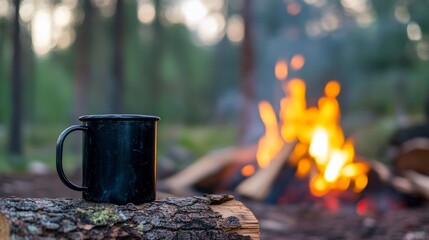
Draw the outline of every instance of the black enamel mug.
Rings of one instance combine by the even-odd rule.
[[[83,192],[83,198],[88,201],[121,204],[131,203],[138,204],[155,200],[156,194],[156,158],[157,136],[157,122],[161,119],[156,116],[121,114],[111,114],[107,115],[86,115],[79,118],[81,125],[74,125],[64,130],[59,136],[56,148],[56,167],[59,177],[66,186],[74,190]],[[63,143],[68,134],[77,130],[82,131],[83,154],[82,159],[82,186],[78,186],[68,180],[64,173],[62,163]]]

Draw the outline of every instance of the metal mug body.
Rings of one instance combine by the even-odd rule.
[[[79,130],[83,130],[83,156],[82,160],[83,168],[83,177],[82,181],[83,187],[71,188],[77,190],[82,190],[84,199],[95,202],[122,204],[131,203],[138,204],[155,200],[156,196],[156,160],[157,138],[157,122],[160,118],[153,116],[115,114],[113,115],[88,115],[78,118],[83,123],[78,127],[69,131]],[[72,185],[65,176],[61,169],[59,176],[64,183],[68,182],[67,186]],[[59,157],[58,148],[63,148],[57,144],[57,169],[62,165],[58,160]],[[60,136],[58,142],[62,141]]]

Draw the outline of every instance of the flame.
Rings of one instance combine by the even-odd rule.
[[[293,16],[294,16],[300,13],[301,11],[301,6],[296,2],[292,2],[288,3],[286,8],[288,13]]]
[[[288,66],[286,60],[282,59],[281,59],[276,63],[275,68],[275,75],[278,80],[285,80],[287,78],[288,74]]]
[[[287,142],[293,141],[296,138],[305,138],[305,125],[303,125],[303,118],[305,118],[306,109],[306,105],[305,94],[306,88],[305,84],[303,80],[298,78],[294,78],[287,82],[284,88],[284,92],[288,95],[282,99],[280,105],[281,133],[283,139]]]
[[[291,60],[290,65],[293,70],[297,70],[301,69],[304,65],[305,63],[305,59],[303,55],[301,54],[296,54],[298,55],[294,55]]]
[[[368,178],[366,174],[361,174],[363,175],[360,175],[355,178],[355,182],[354,191],[356,192],[360,192],[365,188],[368,183]]]
[[[330,158],[325,170],[324,174],[324,178],[329,182],[334,182],[338,179],[340,175],[340,171],[344,166],[347,160],[347,154],[339,150],[334,150],[331,155],[331,158]]]
[[[241,171],[242,175],[246,177],[253,175],[255,171],[255,167],[253,165],[249,164],[248,164],[244,166]]]
[[[260,167],[266,168],[285,143],[298,139],[298,143],[291,155],[289,163],[297,166],[296,175],[301,178],[308,176],[310,178],[309,185],[310,192],[315,196],[322,196],[332,190],[343,190],[351,189],[355,192],[361,192],[366,186],[368,182],[367,172],[370,170],[368,164],[363,162],[355,162],[355,152],[353,143],[350,139],[346,139],[339,123],[341,117],[339,104],[337,98],[341,90],[340,84],[334,80],[329,81],[324,88],[324,95],[320,98],[316,107],[307,107],[306,98],[306,86],[304,80],[298,78],[286,79],[288,74],[288,63],[283,59],[278,61],[275,67],[275,72],[277,79],[282,80],[282,85],[285,96],[280,101],[279,122],[271,104],[263,100],[259,105],[259,112],[266,129],[265,133],[259,140],[257,152],[257,160]],[[293,70],[301,69],[305,61],[303,55],[295,55],[292,59],[290,65]]]
[[[329,82],[328,82],[326,86],[325,87],[325,94],[326,96],[331,98],[335,98],[339,95],[340,91],[341,90],[340,85],[337,81],[333,80]]]
[[[258,163],[261,168],[264,168],[268,166],[271,160],[280,150],[284,143],[281,138],[279,133],[277,119],[275,112],[273,108],[270,103],[266,101],[259,102],[259,110],[261,118],[265,126],[266,131],[264,136],[259,140],[258,145],[256,156]]]
[[[305,158],[302,158],[298,163],[297,167],[296,174],[299,178],[303,178],[303,177],[307,176],[311,169],[311,161],[309,159]]]
[[[313,137],[309,148],[309,152],[312,157],[314,157],[318,165],[324,165],[327,163],[329,154],[329,133],[322,127],[317,127],[314,131]]]
[[[324,195],[329,191],[329,187],[327,181],[321,175],[317,175],[317,176],[311,179],[310,182],[310,191],[314,196],[318,196],[319,197]]]

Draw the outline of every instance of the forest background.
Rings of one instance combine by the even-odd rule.
[[[86,114],[115,113],[128,113],[158,115],[162,119],[159,125],[159,164],[181,168],[208,151],[227,146],[256,142],[264,130],[257,111],[257,102],[268,99],[277,110],[282,93],[274,73],[274,66],[279,59],[289,60],[296,55],[305,56],[305,65],[301,70],[289,73],[290,77],[300,77],[306,81],[308,103],[313,106],[322,94],[324,85],[332,79],[338,80],[343,88],[339,100],[342,112],[342,123],[347,136],[354,137],[358,154],[384,160],[389,138],[395,129],[424,120],[424,110],[429,94],[429,3],[425,1],[401,0],[273,0],[267,1],[245,0],[122,0],[40,0],[0,0],[0,173],[28,169],[35,162],[53,170],[57,135],[67,126],[78,123],[78,116]],[[70,169],[78,163],[80,135],[73,134],[70,145],[66,150],[66,164]]]

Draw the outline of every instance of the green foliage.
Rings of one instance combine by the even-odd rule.
[[[378,71],[388,70],[392,68],[406,68],[412,66],[414,61],[416,60],[414,56],[407,51],[407,45],[409,42],[406,32],[406,25],[399,23],[394,19],[389,17],[380,19],[374,24],[373,29],[363,30],[361,34],[366,34],[373,38],[377,39],[377,41],[373,41],[368,37],[366,36],[364,48],[369,50],[359,53],[363,55],[363,64],[366,69]]]
[[[35,100],[34,104],[35,120],[36,123],[51,124],[56,123],[67,122],[70,118],[72,109],[73,89],[73,82],[72,76],[61,67],[58,62],[52,60],[48,57],[42,58],[37,61],[37,66],[35,76]]]
[[[182,146],[190,150],[198,156],[201,156],[214,149],[218,149],[223,147],[232,146],[235,141],[235,136],[234,131],[230,127],[220,126],[198,126],[200,127],[185,128],[181,128],[178,133],[177,142]]]
[[[170,145],[176,145],[185,148],[197,156],[201,156],[211,150],[228,146],[233,145],[236,137],[231,126],[221,125],[211,125],[189,126],[165,123],[161,121],[159,125],[158,140],[158,149],[161,154],[165,152]]]
[[[370,122],[371,123],[366,123],[365,127],[361,127],[354,136],[356,152],[363,156],[379,160],[385,160],[385,155],[387,151],[389,138],[391,137],[397,126],[396,125],[393,118],[383,118]]]
[[[279,85],[273,74],[274,63],[280,58],[290,59],[293,54],[303,53],[307,62],[301,71],[290,71],[290,75],[304,78],[308,84],[308,91],[310,99],[318,99],[325,83],[331,79],[338,79],[342,86],[340,101],[344,115],[357,111],[382,119],[369,127],[356,125],[358,129],[364,129],[360,137],[360,150],[374,157],[388,134],[394,127],[387,119],[392,119],[398,105],[402,105],[407,115],[418,115],[422,112],[424,99],[428,97],[429,81],[427,62],[418,58],[416,49],[418,44],[428,44],[427,34],[429,30],[429,5],[423,1],[388,1],[376,0],[368,1],[367,6],[372,7],[375,19],[369,26],[363,27],[356,23],[356,19],[342,6],[341,1],[327,2],[317,7],[299,0],[301,11],[296,17],[286,13],[285,0],[253,1],[252,34],[253,39],[256,91],[259,98],[274,98]],[[152,24],[141,24],[137,18],[137,1],[126,1],[125,6],[124,52],[125,96],[124,112],[159,115],[162,119],[160,135],[160,152],[164,151],[164,143],[174,141],[200,156],[213,149],[234,143],[236,130],[227,126],[202,126],[214,119],[216,102],[226,93],[239,91],[242,46],[233,44],[225,37],[217,45],[208,47],[198,44],[193,33],[183,24],[168,23],[162,16],[158,29]],[[52,165],[55,141],[60,131],[72,122],[74,113],[77,64],[76,44],[64,50],[55,50],[42,57],[35,56],[31,51],[31,41],[27,23],[22,22],[23,46],[23,77],[24,135],[26,156],[22,162],[37,159]],[[90,61],[90,83],[86,86],[88,100],[87,113],[105,113],[111,111],[112,96],[113,18],[101,16],[99,8],[95,7],[90,50],[87,54]],[[5,168],[7,137],[10,118],[10,75],[12,52],[9,24],[10,19],[2,18],[0,24],[0,151],[0,171]],[[337,13],[342,25],[336,29],[311,38],[306,32],[310,22],[321,23],[326,13]],[[419,24],[424,37],[418,41],[408,40],[407,25],[396,20],[394,12],[398,5],[404,6],[410,12],[410,20]],[[65,155],[65,167],[75,165],[80,156],[73,146]],[[225,19],[234,14],[241,14],[239,4],[228,2],[225,12]],[[176,124],[182,126],[175,137],[169,133],[170,127]],[[153,89],[154,68],[158,71],[158,89]],[[165,8],[175,1],[162,1],[161,8]],[[75,12],[82,16],[81,3]]]
[[[407,112],[413,114],[418,114],[418,113],[422,114],[424,111],[424,105],[425,101],[429,98],[429,73],[426,62],[415,67],[406,80],[405,93],[404,92],[405,97],[406,105]]]

